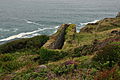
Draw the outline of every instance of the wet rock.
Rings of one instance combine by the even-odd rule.
[[[120,17],[120,13],[119,11],[116,17]]]
[[[97,21],[96,23],[89,23],[86,25],[98,25]]]

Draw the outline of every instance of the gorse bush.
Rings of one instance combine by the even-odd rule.
[[[74,49],[72,53],[72,57],[77,57],[89,55],[93,53],[96,49],[94,45],[83,45],[85,46],[81,46]]]
[[[65,57],[69,54],[68,53],[60,51],[56,51],[42,48],[38,51],[39,56],[38,59],[40,64],[47,63],[49,61],[56,61]]]
[[[0,53],[9,53],[22,50],[22,49],[25,50],[23,49],[28,49],[41,48],[39,47],[43,46],[43,44],[50,38],[48,36],[42,35],[41,36],[37,36],[32,38],[28,38],[16,40],[11,42],[5,43],[7,44],[0,45]]]
[[[106,63],[108,63],[108,66],[111,67],[115,64],[119,62],[120,60],[120,45],[107,45],[101,49],[96,55],[93,59],[93,60],[102,65]]]

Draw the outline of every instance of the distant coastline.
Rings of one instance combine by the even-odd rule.
[[[39,34],[37,32],[44,31],[44,30],[51,30],[51,29],[56,29],[52,34],[49,34],[49,35],[52,35],[53,34],[56,33],[57,30],[60,26],[55,26],[54,28],[42,28],[42,29],[38,28],[38,30],[35,30],[31,32],[23,32],[23,33],[20,33],[15,35],[13,35],[3,39],[0,39],[0,44],[6,43],[6,42],[13,41],[13,40],[21,39],[21,38],[31,38],[31,37],[38,36],[38,35],[42,35],[42,34]],[[90,23],[95,23],[100,20],[94,20],[94,21],[86,22],[86,23],[80,23],[80,25],[76,25],[79,26],[79,27],[76,27],[78,33],[82,27],[83,28],[86,25]],[[37,24],[37,23],[33,23],[33,22],[27,21],[29,24],[32,24],[33,23],[33,24]],[[80,27],[81,26],[81,27]]]

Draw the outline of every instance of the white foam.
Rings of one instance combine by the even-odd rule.
[[[57,29],[61,26],[55,26],[55,29]]]
[[[7,41],[19,38],[24,38],[28,36],[28,35],[35,34],[33,36],[37,35],[35,33],[49,29],[54,29],[52,28],[42,28],[44,29],[38,28],[39,29],[31,32],[25,32],[15,35],[9,37],[4,39],[1,39],[0,42]]]
[[[0,31],[3,32],[9,32],[11,30],[7,29],[0,28]]]
[[[18,28],[13,28],[13,32],[17,32],[18,30]]]
[[[95,23],[99,21],[100,20],[95,20],[93,21],[84,23],[80,23],[79,27],[80,26],[84,26],[90,23]]]
[[[57,31],[60,26],[55,26],[55,31],[51,34],[49,35],[51,35],[57,32]]]
[[[24,21],[28,24],[33,24],[39,26],[44,26],[44,25],[34,22],[30,20],[25,19],[13,18],[12,19]]]
[[[25,21],[29,24],[34,23],[30,21],[29,21]]]
[[[86,25],[90,23],[95,23],[99,21],[100,20],[95,20],[93,21],[84,23],[80,23],[80,25],[78,25],[77,30],[77,32],[80,32],[80,29],[84,27]]]
[[[28,20],[25,19],[23,20],[27,22],[25,23],[37,25],[40,26],[45,26],[43,25],[38,23]]]
[[[40,35],[39,33],[35,33],[35,34],[28,35],[21,37],[24,38],[29,38]]]

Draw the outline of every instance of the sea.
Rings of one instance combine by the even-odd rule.
[[[80,30],[80,28],[84,27],[86,24],[90,23],[94,23],[104,18],[115,17],[120,10],[120,0],[0,0],[0,43],[8,42],[8,41],[21,38],[27,38],[39,35],[51,35],[55,33],[61,24],[76,24],[77,26],[77,32],[81,31]]]

